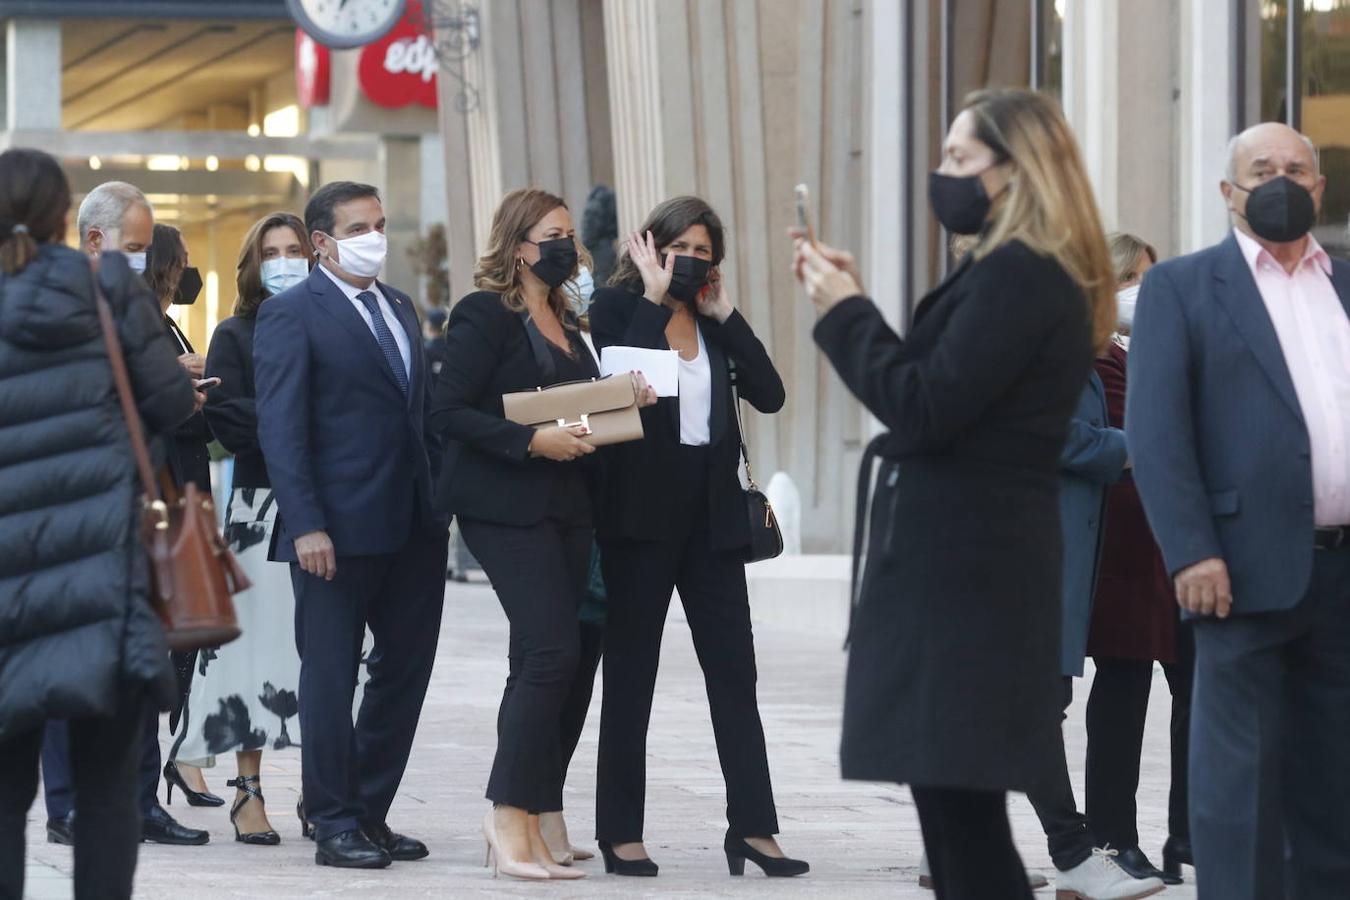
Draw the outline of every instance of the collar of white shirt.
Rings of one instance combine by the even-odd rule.
[[[1234,233],[1244,257],[1254,276],[1261,262],[1266,261],[1282,271],[1283,267],[1274,258],[1256,239],[1239,229],[1234,228]],[[1329,255],[1312,234],[1308,234],[1303,255],[1296,269],[1301,268],[1312,261],[1329,276],[1332,272],[1332,263]]]
[[[358,295],[368,290],[376,293],[377,299],[385,293],[379,288],[378,282],[373,283],[370,288],[360,288],[352,285],[342,279],[327,267],[320,263],[318,267],[343,293],[350,301],[359,303]]]

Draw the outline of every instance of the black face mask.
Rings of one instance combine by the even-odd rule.
[[[668,288],[669,295],[684,303],[693,303],[702,289],[707,285],[711,264],[708,260],[686,255],[676,255],[674,264],[671,282]]]
[[[935,171],[929,175],[929,199],[936,218],[945,229],[954,234],[967,235],[979,233],[993,204],[985,189],[980,175],[959,177],[946,175]]]
[[[570,236],[539,242],[533,242],[539,249],[540,259],[530,266],[531,271],[551,288],[558,287],[571,278],[578,264],[578,254],[574,239]]]
[[[1276,243],[1286,243],[1298,240],[1307,234],[1314,225],[1316,217],[1315,205],[1311,194],[1308,190],[1285,176],[1279,176],[1253,189],[1248,189],[1235,184],[1234,187],[1248,194],[1244,217],[1257,237]]]
[[[172,304],[183,305],[190,305],[196,302],[202,288],[203,284],[198,268],[194,267],[186,267],[181,277]]]

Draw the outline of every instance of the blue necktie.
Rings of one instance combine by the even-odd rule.
[[[370,313],[378,343],[401,391],[406,396],[409,390],[408,377],[398,346],[380,308],[375,293],[368,291],[363,291],[356,296],[365,306]]]

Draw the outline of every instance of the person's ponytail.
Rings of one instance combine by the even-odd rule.
[[[22,271],[37,256],[38,246],[27,226],[21,223],[11,225],[0,221],[0,268],[6,275],[15,275]]]
[[[29,148],[16,148],[0,153],[0,271],[11,277],[24,270],[38,254],[40,245],[59,240],[64,236],[71,198],[69,184],[59,162],[52,156],[40,150]]]

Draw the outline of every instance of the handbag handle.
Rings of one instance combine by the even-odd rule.
[[[740,398],[737,383],[737,371],[734,361],[728,358],[729,380],[733,398],[733,403],[738,429],[738,436],[741,454],[746,470],[748,487],[756,492],[760,490],[754,478],[747,446],[745,440],[745,431],[742,418]]]
[[[161,495],[153,470],[140,416],[136,406],[122,346],[115,325],[110,305],[105,296],[100,283],[100,260],[91,256],[90,265],[95,303],[110,362],[123,416],[125,420],[144,495],[144,504],[157,515],[156,530],[168,529],[168,509]]]

